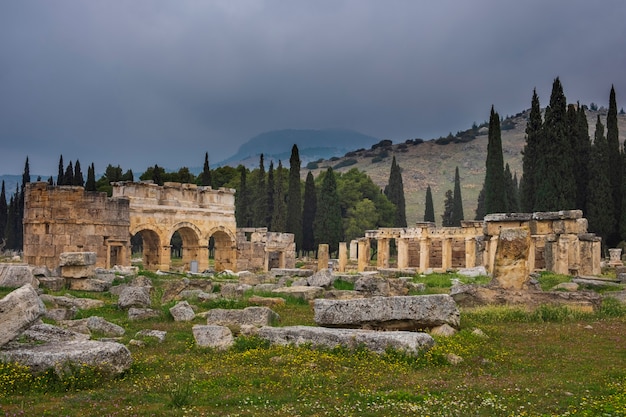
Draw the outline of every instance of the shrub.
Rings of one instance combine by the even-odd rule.
[[[358,161],[356,159],[350,158],[348,159],[346,159],[340,162],[333,167],[335,170],[340,168],[350,166],[356,164]]]
[[[306,169],[311,170],[318,169],[319,167],[318,163],[316,162],[310,162],[306,165]]]

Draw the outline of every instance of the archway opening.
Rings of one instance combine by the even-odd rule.
[[[170,255],[171,269],[175,271],[184,271],[191,270],[197,273],[198,269],[197,267],[200,254],[199,251],[199,238],[195,230],[190,227],[184,226],[176,230],[172,235],[170,242]]]
[[[212,246],[209,252],[212,256],[209,263],[212,263],[215,271],[236,270],[236,243],[227,233],[218,230],[211,235],[209,241]]]
[[[158,234],[151,230],[146,229],[141,230],[131,237],[131,258],[133,262],[137,262],[139,259],[144,269],[151,270],[155,270],[159,269],[160,265],[159,253],[160,243]]]

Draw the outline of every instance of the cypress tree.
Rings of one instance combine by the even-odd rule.
[[[50,186],[53,186],[54,185],[54,181],[52,176],[51,175],[48,179],[48,181],[47,181]]]
[[[7,216],[6,235],[6,247],[10,249],[19,250],[18,232],[17,225],[19,217],[18,215],[19,205],[19,190],[16,185],[15,193],[11,196],[9,204]]]
[[[575,159],[575,167],[574,172],[576,179],[576,184],[577,188],[576,195],[576,208],[586,212],[589,177],[589,168],[591,153],[591,143],[589,135],[589,129],[584,107],[578,102],[576,116],[576,126],[574,133],[576,140],[576,148],[574,153]]]
[[[205,156],[203,170],[201,174],[200,175],[200,185],[203,186],[212,186],[212,182],[211,171],[209,165],[208,152],[205,152]]]
[[[427,222],[435,222],[435,217],[433,199],[430,185],[427,186],[425,201],[425,206],[424,221]]]
[[[87,179],[85,187],[86,191],[96,191],[96,190],[95,167],[93,163],[88,167],[88,170]]]
[[[477,206],[475,212],[475,220],[483,220],[486,214],[485,209],[485,189],[484,184],[479,193],[477,201]]]
[[[303,238],[302,233],[302,196],[300,176],[300,172],[301,160],[300,162],[298,147],[294,144],[291,151],[287,201],[287,208],[286,231],[294,234],[294,240],[296,244],[296,250],[301,250]]]
[[[591,161],[589,165],[589,174],[590,174],[588,191],[586,216],[589,224],[589,230],[599,235],[603,240],[603,244],[606,244],[606,240],[615,228],[615,222],[614,207],[612,199],[607,197],[611,192],[609,153],[608,143],[604,134],[604,127],[601,122],[599,115],[597,118],[595,134],[591,152]]]
[[[485,200],[485,214],[506,212],[506,191],[504,177],[504,168],[501,137],[500,118],[492,105],[489,124],[488,144],[486,166],[486,173],[484,182]]]
[[[621,199],[622,177],[622,156],[620,153],[619,134],[617,120],[617,108],[615,90],[613,85],[610,92],[609,105],[606,123],[607,132],[606,137],[609,155],[609,164],[611,167],[610,174],[610,178],[612,190],[612,196],[614,204],[614,213],[616,217],[616,224],[621,217]],[[612,236],[610,240],[612,245],[617,243],[617,236]]]
[[[0,241],[4,241],[7,226],[8,208],[6,197],[5,187],[5,183],[3,179],[0,194]]]
[[[314,179],[312,173],[309,171],[306,178],[305,185],[303,202],[302,223],[302,237],[303,235],[302,248],[303,251],[311,251],[315,250],[315,242],[313,225],[315,218],[317,207],[317,199]]]
[[[453,201],[451,219],[451,225],[455,227],[461,227],[461,221],[464,220],[463,206],[461,193],[460,178],[458,165],[455,170],[454,190],[453,197]]]
[[[261,153],[259,163],[259,168],[257,172],[256,184],[254,184],[255,187],[252,193],[254,200],[252,203],[253,207],[252,215],[253,217],[253,227],[267,227],[266,214],[268,210],[266,188],[266,174],[264,166],[264,155]]]
[[[23,246],[23,224],[25,203],[26,187],[27,184],[30,183],[30,174],[29,161],[28,156],[26,159],[22,177],[22,181],[20,190],[16,197],[17,202],[16,221],[16,249],[22,250]]]
[[[64,176],[64,168],[63,157],[61,154],[60,156],[58,168],[57,183],[58,186],[63,185],[65,185]]]
[[[505,175],[504,173],[506,187],[507,207],[507,212],[511,213],[515,212],[519,212],[519,202],[518,195],[517,182],[514,178],[510,170],[508,162],[505,167]]]
[[[122,175],[120,180],[123,181],[135,182],[134,181],[134,175],[132,169],[129,169]]]
[[[153,183],[162,186],[164,183],[164,176],[165,172],[164,169],[155,164],[155,166],[153,167],[151,179],[152,179]],[[117,181],[121,180],[121,168],[118,166],[116,170],[115,170],[117,178],[113,181],[113,179],[111,182]]]
[[[272,220],[274,209],[274,203],[275,205],[274,197],[275,189],[274,166],[273,161],[271,161],[268,171],[268,178],[266,186],[267,190],[266,192],[267,198],[267,210],[265,216],[265,222],[267,226],[268,230],[272,230]]]
[[[286,228],[286,212],[285,195],[283,181],[283,170],[282,163],[279,159],[278,167],[275,173],[274,209],[272,219],[272,231],[279,232],[285,232]]]
[[[520,199],[521,209],[525,212],[533,212],[535,207],[536,189],[537,180],[536,173],[541,143],[542,125],[542,118],[539,100],[535,89],[533,92],[531,107],[529,118],[526,128],[526,143],[523,152],[523,180],[520,189],[521,198]]]
[[[80,186],[84,186],[84,178],[81,169],[80,163],[78,159],[77,158],[74,168],[73,185]]]
[[[235,215],[238,227],[251,227],[250,204],[250,197],[247,185],[247,170],[244,165],[239,165],[238,169],[240,172],[240,180],[239,189],[237,190],[235,202],[236,206]]]
[[[384,193],[387,197],[395,206],[395,210],[394,227],[407,227],[406,212],[406,207],[402,176],[401,173],[401,169],[397,163],[394,155],[393,158],[388,183],[384,190]]]
[[[537,178],[535,211],[556,211],[576,208],[576,184],[573,169],[573,153],[571,144],[568,140],[567,133],[566,101],[559,78],[554,80],[550,103],[546,108],[544,124],[542,128],[541,143],[535,179]]]
[[[74,179],[73,180],[74,175],[74,171],[72,161],[70,161],[67,166],[64,175],[64,185],[73,185]]]
[[[454,198],[452,190],[447,190],[445,194],[444,206],[444,210],[442,216],[442,226],[449,227],[453,226],[453,214]]]
[[[323,243],[329,245],[329,252],[332,253],[338,250],[339,243],[343,237],[343,228],[339,196],[337,190],[337,184],[336,177],[331,167],[329,167],[324,175],[318,197],[316,216],[314,222],[314,233],[316,246]]]

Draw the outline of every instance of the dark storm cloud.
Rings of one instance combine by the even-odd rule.
[[[59,153],[67,160],[79,158],[84,166],[93,161],[101,172],[108,163],[140,171],[155,163],[172,168],[201,165],[206,150],[214,163],[233,154],[239,145],[258,133],[272,129],[341,127],[396,141],[414,137],[431,138],[460,130],[487,119],[492,103],[502,115],[515,113],[529,107],[533,88],[537,88],[542,105],[547,104],[553,79],[560,75],[568,100],[606,104],[611,84],[615,84],[620,108],[626,89],[623,72],[626,67],[626,24],[626,3],[620,0],[603,2],[555,1],[500,2],[496,1],[337,1],[125,1],[89,2],[28,0],[0,3],[0,173],[20,173],[27,154],[34,173],[55,174]]]

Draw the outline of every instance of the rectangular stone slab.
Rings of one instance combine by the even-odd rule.
[[[19,336],[21,332],[29,327],[45,313],[46,309],[42,301],[33,287],[29,283],[10,293],[0,300],[0,347]]]
[[[413,330],[430,329],[445,324],[458,329],[460,322],[460,313],[455,301],[448,294],[433,294],[435,295],[411,296],[378,297],[344,300],[316,299],[314,306],[314,320],[318,325],[326,327],[359,328],[394,330]]]

